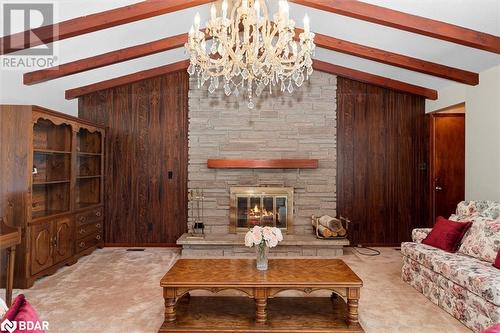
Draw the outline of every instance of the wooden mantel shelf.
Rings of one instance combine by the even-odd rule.
[[[319,162],[317,159],[267,159],[255,160],[233,159],[208,159],[207,164],[208,168],[215,169],[317,169]]]

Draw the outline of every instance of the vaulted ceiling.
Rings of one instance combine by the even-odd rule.
[[[399,16],[384,12],[384,8],[374,7],[368,17],[356,12],[357,2],[352,0],[297,0],[290,4],[291,15],[300,27],[303,15],[307,12],[311,18],[311,27],[318,35],[315,68],[343,75],[360,75],[359,79],[374,80],[380,84],[390,86],[398,81],[406,84],[405,89],[414,86],[425,88],[420,94],[432,99],[431,90],[439,90],[456,81],[474,85],[478,73],[500,63],[500,32],[500,0],[482,0],[480,5],[474,0],[365,0],[360,5],[370,4],[448,23],[477,31],[449,29],[405,17],[404,27],[397,25]],[[24,72],[1,70],[0,75],[0,103],[38,104],[74,114],[77,108],[75,100],[65,100],[64,91],[124,76],[181,61],[187,58],[181,43],[184,36],[174,39],[167,38],[185,33],[189,28],[195,13],[200,12],[203,22],[208,18],[209,8],[207,4],[180,10],[187,3],[195,4],[206,3],[210,1],[170,1],[148,0],[143,6],[160,2],[172,4],[171,12],[154,12],[155,16],[138,14],[130,19],[120,16],[120,25],[101,30],[97,24],[85,31],[96,31],[54,42],[61,65],[92,57],[92,62],[85,61],[61,68],[51,74],[43,73],[25,75],[25,81],[31,85],[23,85]],[[58,22],[138,3],[133,0],[66,0],[58,2]],[[134,48],[129,52],[112,53],[106,58],[96,56],[140,44],[148,44],[140,50]],[[70,37],[75,30],[86,28],[75,24],[62,31]],[[276,11],[276,0],[267,0],[271,8]],[[477,32],[493,35],[489,40],[483,35],[477,36]],[[153,52],[144,50],[153,45],[158,48]],[[116,56],[123,56],[125,61],[116,63]],[[107,25],[113,17],[107,15]],[[113,55],[113,64],[107,65]],[[99,65],[104,67],[85,70]]]

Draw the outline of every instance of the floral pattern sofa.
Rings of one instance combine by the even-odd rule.
[[[500,203],[489,201],[465,201],[458,204],[456,214],[451,215],[450,220],[461,221],[472,221],[472,226],[462,239],[462,243],[457,253],[451,253],[420,243],[432,229],[414,229],[412,233],[412,242],[403,243],[401,248],[403,256],[402,279],[421,292],[430,300],[452,315],[475,332],[480,332],[496,323],[500,322],[500,270],[492,266],[497,253],[500,247]]]

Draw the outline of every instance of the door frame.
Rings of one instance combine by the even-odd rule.
[[[435,146],[435,139],[434,135],[435,123],[433,120],[436,118],[453,117],[465,117],[466,113],[464,112],[455,112],[452,110],[456,109],[461,108],[465,109],[467,103],[464,102],[431,112],[427,113],[428,129],[429,140],[428,141],[429,146],[428,153],[429,168],[428,177],[428,191],[429,189],[428,204],[429,217],[428,226],[433,228],[435,216],[435,180],[434,176],[435,168],[434,158]]]

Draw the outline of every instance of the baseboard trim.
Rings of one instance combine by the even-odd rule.
[[[134,248],[141,247],[148,247],[152,248],[157,247],[165,247],[178,248],[182,247],[174,243],[106,243],[105,242],[104,247],[118,247],[131,248],[136,247]]]

